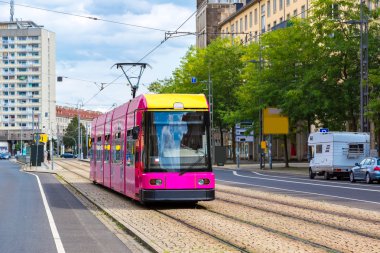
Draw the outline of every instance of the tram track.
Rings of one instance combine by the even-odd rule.
[[[81,171],[83,171],[87,173],[87,176],[83,174],[77,173],[79,172],[75,172],[71,170],[70,170],[71,172],[80,176],[84,178],[89,179],[89,175],[90,171],[88,168],[88,170],[80,167],[78,165],[74,164],[71,162],[69,162],[60,160],[55,162],[59,165],[64,164],[75,167],[77,169]],[[66,167],[62,167],[66,169],[68,168]]]
[[[363,236],[372,238],[380,241],[380,232],[377,228],[380,226],[380,222],[367,219],[359,219],[354,216],[345,215],[345,216],[327,211],[323,212],[310,208],[306,209],[307,212],[301,208],[292,206],[287,206],[282,204],[274,203],[275,201],[262,200],[259,202],[255,198],[244,195],[230,193],[226,194],[227,191],[220,190],[218,196],[217,200],[250,208],[255,208],[253,209],[273,214],[280,215],[284,217],[296,219],[319,225],[323,225],[332,229],[336,229]],[[242,197],[240,200],[234,200],[237,196]]]
[[[193,230],[195,230],[201,233],[213,238],[218,241],[222,244],[224,244],[235,250],[235,251],[232,252],[249,252],[244,249],[237,246],[213,235],[205,232],[195,227],[185,223],[180,220],[170,216],[158,210],[154,209],[153,210],[149,210],[155,212],[166,217],[187,227]],[[73,171],[67,167],[65,167],[68,166],[72,166],[76,168],[78,168],[82,170],[85,170],[73,164],[68,162],[63,162],[61,161],[57,163],[64,169],[80,177],[89,181],[91,181],[86,177],[80,174]],[[121,195],[118,193],[113,191],[106,188],[102,189],[106,190],[111,193],[117,195]],[[142,208],[144,208],[148,210],[148,208],[144,207]],[[61,165],[64,163],[66,166]],[[81,193],[80,189],[78,193]],[[74,188],[76,187],[72,185]],[[65,181],[68,183],[70,182]],[[153,246],[152,249],[154,248]]]
[[[149,209],[155,212],[217,241],[239,252],[255,252],[259,251],[270,252],[284,252],[282,244],[294,251],[315,252],[367,252],[371,251],[376,252],[376,248],[380,248],[380,233],[376,229],[379,225],[378,217],[370,218],[366,216],[358,217],[361,213],[352,215],[336,210],[329,210],[300,203],[293,203],[288,200],[278,200],[268,197],[259,196],[245,189],[246,193],[233,187],[217,186],[217,197],[215,201],[209,202],[202,202],[193,208],[188,209],[159,208]],[[63,162],[70,167],[69,171],[90,181],[88,177],[72,171],[76,169],[89,173],[88,165],[78,165],[74,162]],[[282,245],[272,245],[268,248],[256,243],[264,241],[272,243],[279,241]],[[236,234],[242,234],[241,238],[236,238]],[[111,194],[120,195],[109,189]],[[372,245],[369,249],[366,245]]]
[[[256,200],[265,202],[271,204],[275,203],[281,206],[291,207],[310,211],[320,213],[333,215],[343,217],[349,219],[353,219],[365,222],[375,223],[380,225],[380,215],[378,214],[372,217],[363,217],[364,215],[360,213],[359,214],[353,213],[349,214],[344,210],[340,211],[336,210],[328,210],[324,207],[314,207],[316,206],[311,207],[307,205],[303,204],[295,203],[287,200],[290,198],[288,198],[285,200],[269,198],[264,197],[258,194],[252,195],[247,194],[236,191],[225,189],[227,188],[234,188],[225,186],[224,189],[218,188],[218,193],[222,193],[248,198],[252,200]],[[372,213],[374,212],[369,212],[365,211],[365,213]]]

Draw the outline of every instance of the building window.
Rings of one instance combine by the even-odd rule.
[[[245,17],[245,32],[248,28],[248,18],[246,14]]]
[[[290,13],[288,13],[287,16],[287,20],[290,20]]]
[[[296,17],[298,15],[297,10],[296,8],[293,13],[293,16]]]
[[[267,16],[270,17],[271,13],[270,6],[271,8],[270,1],[267,1]]]
[[[267,31],[270,31],[271,25],[269,23],[268,26],[266,27],[268,27]]]
[[[236,33],[240,32],[239,31],[238,21],[236,21],[235,24],[236,29]]]
[[[249,26],[251,29],[253,24],[252,21],[253,21],[252,18],[252,12],[250,12],[249,17]]]
[[[257,25],[258,21],[258,13],[256,8],[254,11],[254,24]]]
[[[306,18],[306,14],[305,5],[301,6],[301,18]]]
[[[290,4],[290,0],[286,0],[286,5],[289,6]]]
[[[265,5],[262,5],[261,8],[261,32],[264,33],[265,31]]]
[[[244,32],[243,31],[243,18],[240,18],[240,33]]]
[[[279,10],[282,10],[283,8],[283,1],[285,0],[279,0]]]
[[[277,0],[273,0],[273,13],[276,13],[277,9]]]

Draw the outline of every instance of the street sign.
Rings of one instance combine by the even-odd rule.
[[[252,122],[242,122],[235,125],[235,141],[238,142],[254,142],[253,131],[249,132],[250,133],[246,135],[247,129],[252,127]]]
[[[192,77],[191,79],[191,83],[195,84],[196,82],[197,84],[197,78],[196,77]]]
[[[320,131],[321,133],[325,133],[329,132],[329,129],[327,128],[321,128]]]

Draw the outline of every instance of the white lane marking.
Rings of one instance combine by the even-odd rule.
[[[57,251],[59,253],[65,253],[65,251],[60,237],[52,214],[49,206],[47,200],[46,196],[43,189],[42,185],[38,176],[34,174],[30,173],[28,174],[34,175],[37,179],[43,202],[47,215],[49,223],[53,237],[54,241],[56,245]]]
[[[258,185],[246,183],[237,182],[224,180],[215,180],[217,181],[231,183],[236,184],[253,186],[271,189],[286,191],[300,193],[314,195],[322,196],[327,197],[336,198],[354,201],[362,202],[380,205],[380,202],[376,202],[363,200],[351,198],[342,197],[333,195],[322,194],[309,192],[300,191],[287,189],[274,187]]]
[[[266,174],[262,174],[257,172],[252,171],[253,174],[258,174],[256,175],[264,176],[280,178],[284,178],[296,180],[312,182],[316,182],[316,181],[311,179],[297,178],[292,177],[278,176]],[[351,183],[346,183],[333,181],[333,182],[325,180],[324,182],[323,180],[323,184],[329,185],[330,184],[334,184],[334,185],[338,184],[343,185],[348,185]],[[357,186],[364,187],[372,188],[376,188],[378,187],[374,185],[362,184],[361,184]]]
[[[348,187],[332,185],[328,185],[312,183],[300,182],[291,181],[287,180],[273,179],[269,178],[255,177],[239,175],[236,171],[233,171],[233,174],[236,176],[250,178],[264,180],[273,181],[290,183],[297,184],[310,185],[327,187],[334,188],[346,189],[362,191],[379,192],[380,192],[380,190],[366,189],[356,188],[352,187]]]

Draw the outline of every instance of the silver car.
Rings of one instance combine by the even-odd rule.
[[[350,180],[353,184],[356,180],[364,180],[369,184],[373,182],[374,181],[378,181],[376,182],[380,183],[380,158],[374,157],[370,157],[363,159],[360,163],[356,163],[354,167],[351,169],[350,174]]]

